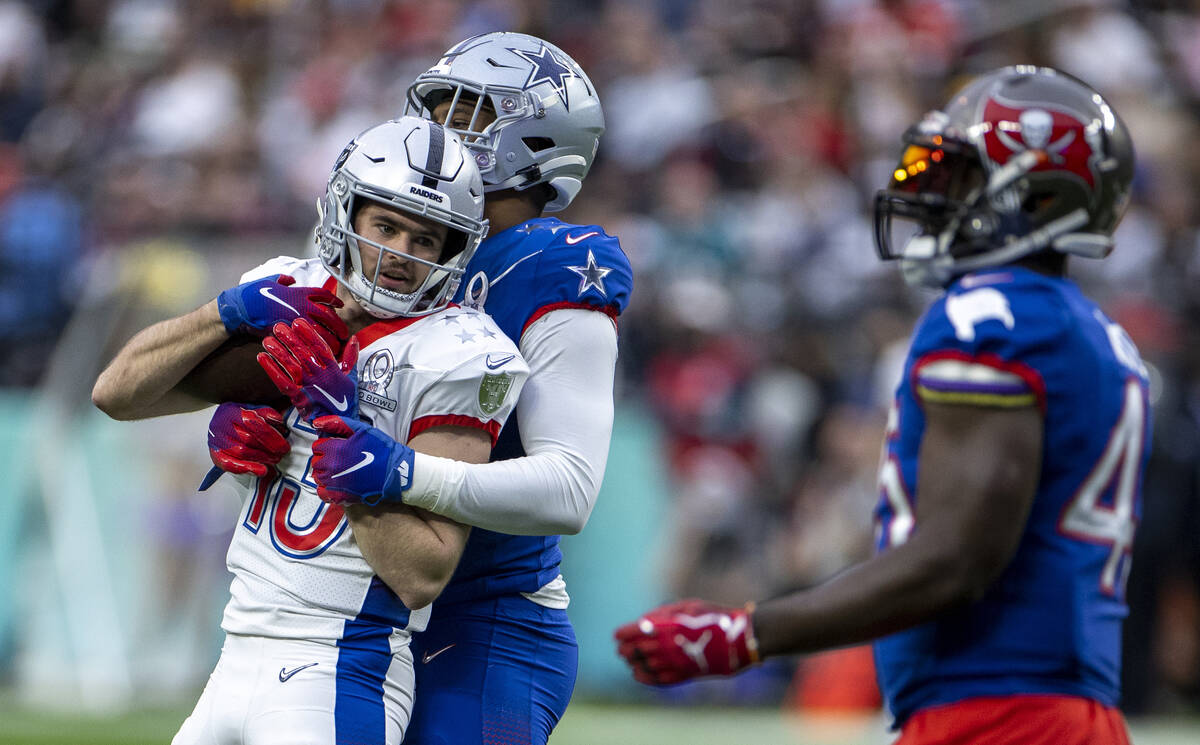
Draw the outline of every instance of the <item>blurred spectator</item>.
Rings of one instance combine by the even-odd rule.
[[[84,216],[76,199],[54,184],[25,173],[19,151],[10,146],[0,147],[0,343],[6,352],[0,358],[0,387],[30,387],[37,383],[61,332],[70,318],[85,246]]]
[[[30,122],[45,102],[43,98],[47,57],[45,32],[39,20],[25,4],[10,0],[0,3],[0,142],[16,142],[21,138]]]

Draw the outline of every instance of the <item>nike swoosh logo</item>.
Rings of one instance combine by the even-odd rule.
[[[335,407],[337,411],[341,412],[346,410],[348,405],[347,398],[344,396],[339,399],[336,399],[330,394],[318,385],[313,384],[313,388],[320,393]]]
[[[361,451],[364,457],[361,461],[351,467],[331,476],[331,479],[340,477],[356,471],[369,465],[373,462],[375,458],[373,454],[367,451]]]
[[[592,236],[599,235],[599,231],[591,231],[578,236],[566,236],[565,240],[568,245],[575,245],[584,240]]]
[[[485,359],[485,364],[488,369],[496,369],[506,364],[515,358],[515,354],[511,354],[497,358],[494,358],[490,353]]]
[[[287,308],[297,316],[301,315],[299,311],[283,300],[277,297],[271,292],[271,288],[267,287],[264,287],[259,290],[260,294],[270,300]]]
[[[318,665],[320,663],[314,662],[297,667],[288,672],[285,667],[281,667],[278,678],[281,683],[285,682],[299,672],[305,669]]]
[[[435,658],[457,645],[453,643],[432,653],[426,651],[422,657],[422,663],[427,664]]]

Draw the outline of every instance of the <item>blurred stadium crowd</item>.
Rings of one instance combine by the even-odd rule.
[[[940,0],[474,0],[174,0],[2,0],[0,9],[0,386],[34,387],[93,266],[152,238],[169,238],[202,252],[221,243],[290,240],[298,253],[315,217],[313,206],[339,150],[358,131],[401,112],[406,84],[460,37],[500,28],[537,34],[568,50],[592,76],[605,107],[609,128],[582,196],[562,218],[603,225],[621,240],[637,272],[634,305],[621,321],[621,398],[653,412],[661,426],[672,490],[668,591],[734,603],[820,580],[869,552],[879,443],[906,336],[927,298],[906,290],[896,270],[875,260],[871,235],[871,201],[894,165],[902,130],[972,73],[1014,62],[1046,64],[1080,75],[1109,98],[1132,130],[1139,157],[1134,198],[1110,260],[1092,265],[1076,259],[1073,274],[1130,332],[1155,372],[1155,446],[1129,590],[1133,612],[1127,628],[1126,709],[1132,713],[1200,710],[1200,41],[1200,3]]]

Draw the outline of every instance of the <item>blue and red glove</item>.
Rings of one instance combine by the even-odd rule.
[[[299,411],[304,419],[310,421],[322,415],[339,415],[357,418],[358,409],[356,367],[359,346],[356,338],[351,338],[344,348],[339,359],[322,337],[317,326],[305,319],[298,319],[290,327],[282,323],[276,324],[263,342],[264,351],[257,355],[257,360],[276,386]]]
[[[339,416],[321,416],[313,424],[322,435],[313,445],[312,476],[318,487],[318,496],[324,501],[337,504],[364,504],[373,506],[383,502],[402,503],[403,492],[410,487],[415,451],[378,429],[358,420]]]
[[[752,623],[753,604],[740,608],[723,607],[699,600],[685,600],[654,609],[635,621],[617,629],[614,636],[618,644],[618,652],[632,668],[635,679],[643,683],[655,685],[668,685],[707,675],[730,675],[760,661]]]
[[[275,324],[280,322],[289,323],[301,318],[309,319],[331,349],[338,350],[349,335],[345,322],[337,316],[335,309],[343,306],[343,302],[333,293],[318,287],[294,286],[295,278],[281,274],[241,284],[225,290],[217,298],[218,311],[225,327],[230,334],[249,334],[260,338],[268,335]]]
[[[285,437],[287,432],[282,415],[271,407],[227,402],[219,405],[210,421],[208,429],[208,446],[214,466],[203,479],[198,491],[205,491],[225,472],[263,477],[274,471],[276,465],[291,449]]]

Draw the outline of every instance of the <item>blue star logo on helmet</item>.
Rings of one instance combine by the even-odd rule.
[[[566,85],[567,79],[579,77],[569,65],[560,60],[548,46],[542,45],[538,53],[509,47],[510,51],[528,61],[533,66],[529,76],[522,89],[526,90],[546,81],[551,84],[562,101],[565,109],[569,112],[569,103]]]

